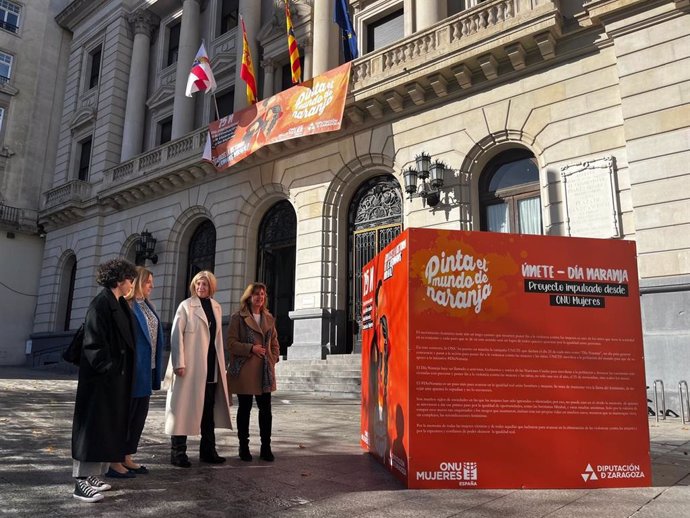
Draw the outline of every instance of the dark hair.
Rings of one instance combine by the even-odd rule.
[[[115,258],[99,265],[96,274],[96,282],[103,287],[111,288],[115,288],[119,282],[123,281],[127,278],[134,280],[137,274],[135,266],[128,261],[122,258]]]

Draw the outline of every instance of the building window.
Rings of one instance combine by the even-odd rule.
[[[217,96],[216,97],[216,103],[220,119],[233,113],[234,109],[234,88],[232,88]],[[217,120],[216,114],[216,110],[215,105],[212,109],[212,120]]]
[[[7,0],[0,0],[0,28],[4,29],[11,32],[16,33],[18,29],[21,9],[20,6]]]
[[[158,124],[159,128],[159,145],[161,145],[171,141],[172,137],[172,116],[163,120]]]
[[[2,133],[2,131],[4,127],[4,121],[5,109],[2,107],[0,107],[0,136]]]
[[[89,53],[89,80],[88,78],[89,90],[97,86],[99,82],[99,78],[100,72],[102,51],[100,46]]]
[[[13,60],[12,56],[3,52],[0,52],[0,84],[3,84],[9,82],[11,75]]]
[[[468,7],[468,0],[448,0],[447,4],[447,8],[448,16],[451,16],[467,9]]]
[[[168,33],[168,50],[167,55],[166,66],[169,66],[177,62],[178,58],[179,49],[180,35],[181,23],[177,22],[176,24],[169,26]]]
[[[281,91],[286,90],[296,85],[292,81],[292,71],[290,62],[289,61],[281,67]],[[304,56],[304,52],[302,48],[299,48],[300,59]],[[301,75],[299,81],[302,82],[304,77]],[[301,67],[301,72],[303,75],[303,67]]]
[[[222,0],[220,23],[220,34],[224,34],[237,26],[238,24],[239,0]]]
[[[388,15],[371,22],[367,24],[367,52],[371,52],[378,49],[386,46],[400,39],[404,33],[404,21],[403,10],[401,9]]]
[[[80,151],[79,154],[80,157],[79,162],[78,175],[78,179],[82,181],[88,181],[90,165],[92,143],[92,139],[90,137],[79,144]]]
[[[480,179],[481,229],[486,231],[528,234],[543,234],[539,181],[539,170],[536,160],[531,152],[521,149],[514,149],[500,154],[489,162]]]

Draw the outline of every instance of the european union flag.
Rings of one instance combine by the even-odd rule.
[[[357,42],[356,35],[353,29],[349,14],[347,0],[335,0],[335,22],[341,27],[341,35],[343,43],[344,56],[346,62],[350,61],[358,57]]]

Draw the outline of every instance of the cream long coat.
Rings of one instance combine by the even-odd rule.
[[[171,353],[166,375],[167,391],[165,433],[171,435],[199,435],[202,416],[207,372],[207,357],[210,340],[209,325],[199,297],[193,296],[180,303],[173,322],[171,334]],[[216,321],[215,345],[218,370],[214,413],[215,427],[232,429],[229,405],[231,405],[226,379],[225,359],[222,335],[222,318],[221,307],[215,300],[210,299]],[[175,375],[173,370],[185,366],[185,373],[182,377]]]
[[[245,309],[231,315],[228,340],[228,345],[230,352],[230,359],[232,363],[234,355],[247,358],[237,377],[233,377],[228,374],[228,383],[232,394],[248,394],[259,395],[263,393],[262,386],[262,376],[263,360],[251,352],[253,344],[247,341],[248,330],[250,329],[261,338],[266,351],[269,367],[272,372],[272,381],[271,392],[276,391],[275,366],[280,357],[280,349],[275,326],[275,319],[268,311],[264,311],[261,328],[256,322],[250,312]]]

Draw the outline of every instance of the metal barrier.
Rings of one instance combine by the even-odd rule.
[[[678,384],[680,405],[681,409],[682,423],[690,422],[690,395],[688,391],[688,385],[685,380],[681,380]]]
[[[655,410],[651,407],[650,403],[653,403],[653,400],[648,397],[647,398],[647,403],[648,417],[651,416],[653,417],[657,415],[656,414]],[[646,387],[646,391],[648,391],[650,387],[647,385]]]
[[[666,409],[664,389],[664,385],[663,380],[659,379],[654,380],[654,401],[656,417],[656,420],[658,423],[660,414],[659,410],[658,401],[658,387],[660,387],[661,393],[661,400],[662,408],[661,417],[664,421],[666,418]]]

